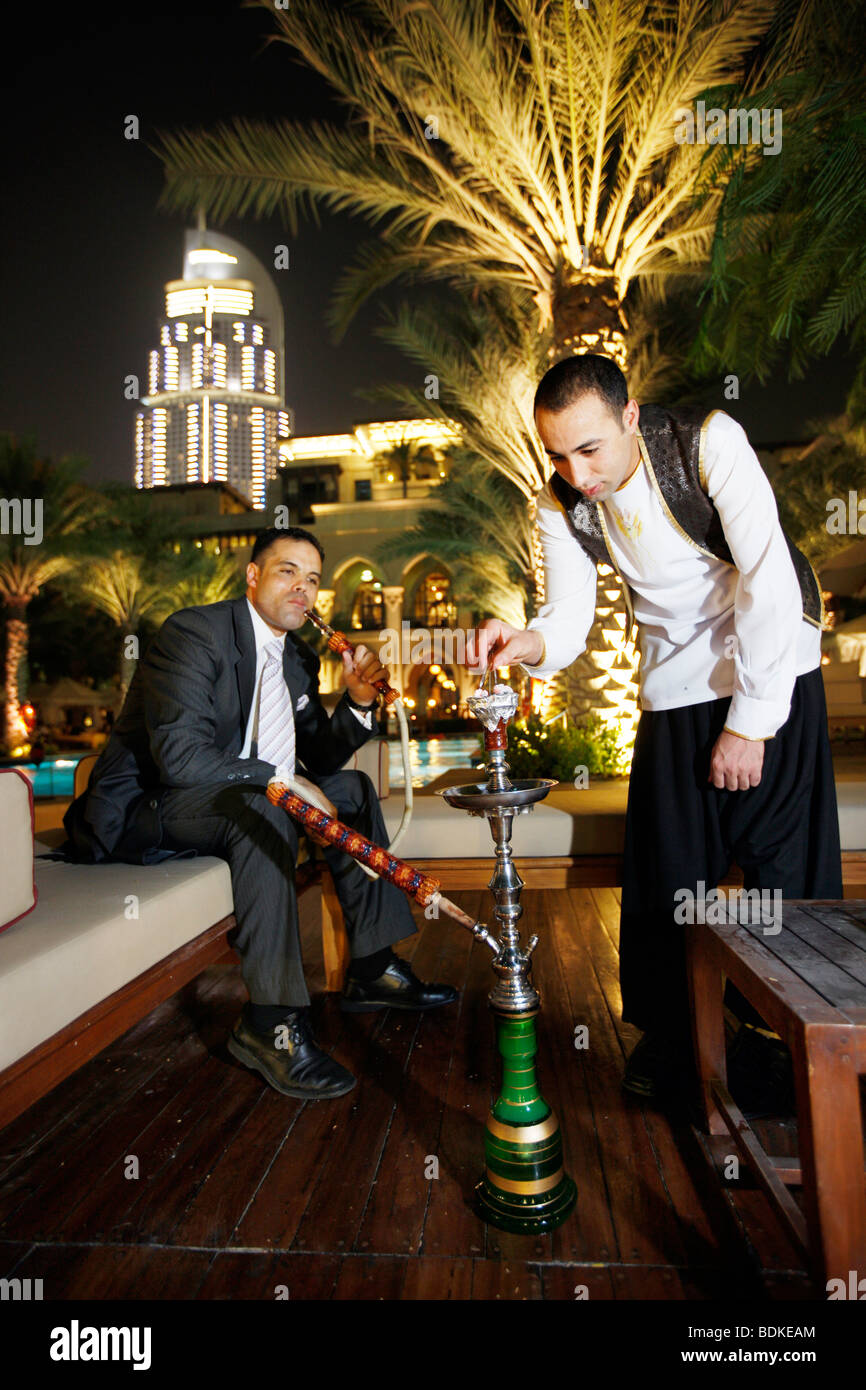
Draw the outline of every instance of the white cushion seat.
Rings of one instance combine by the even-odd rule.
[[[173,860],[145,867],[122,864],[77,865],[36,859],[35,868],[39,898],[35,910],[0,934],[0,1069],[6,1067],[117,990],[234,911],[228,863],[210,856]],[[124,915],[132,906],[130,898],[137,898],[138,919]]]

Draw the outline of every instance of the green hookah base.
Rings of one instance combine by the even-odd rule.
[[[510,1124],[490,1114],[485,1132],[486,1173],[475,1189],[475,1210],[483,1221],[502,1229],[522,1234],[535,1234],[554,1229],[563,1223],[575,1205],[577,1193],[573,1180],[564,1173],[561,1135],[557,1118],[551,1111],[543,1121],[529,1124]]]

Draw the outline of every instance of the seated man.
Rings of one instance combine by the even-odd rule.
[[[294,876],[298,847],[297,823],[266,798],[266,787],[278,764],[294,776],[297,758],[341,819],[377,843],[388,846],[387,832],[373,783],[364,772],[338,770],[371,735],[375,680],[389,677],[375,654],[361,646],[342,656],[347,689],[329,720],[318,695],[319,658],[297,634],[316,599],[324,554],[316,537],[301,528],[267,529],[258,536],[246,571],[247,597],[179,610],[167,619],[137,667],[122,711],[92,773],[88,788],[68,809],[63,822],[78,857],[146,864],[189,850],[224,858],[230,864],[237,928],[231,942],[239,952],[250,999],[228,1042],[230,1052],[284,1094],[310,1099],[339,1096],[354,1088],[355,1077],[315,1045],[305,1015],[309,1000],[302,966]],[[424,985],[390,946],[416,931],[408,900],[392,883],[368,877],[353,859],[332,847],[324,851],[345,917],[352,957],[340,1008],[356,1012],[391,1007],[424,1011],[455,1000],[458,994],[450,985]]]

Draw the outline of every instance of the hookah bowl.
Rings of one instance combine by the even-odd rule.
[[[508,780],[507,725],[517,709],[517,694],[509,686],[496,685],[492,692],[480,691],[467,702],[483,722],[487,780],[444,789],[439,793],[450,805],[487,818],[494,842],[496,864],[489,885],[495,900],[494,914],[500,926],[498,950],[491,964],[498,978],[489,996],[503,1068],[501,1090],[487,1118],[485,1133],[486,1173],[475,1189],[475,1207],[481,1219],[496,1227],[521,1234],[538,1234],[558,1227],[576,1204],[576,1185],[564,1171],[559,1121],[539,1091],[536,1073],[537,1031],[540,996],[530,980],[531,956],[539,939],[534,934],[523,949],[517,924],[521,914],[520,895],[524,885],[514,866],[511,845],[513,816],[530,812],[556,782],[552,779]]]

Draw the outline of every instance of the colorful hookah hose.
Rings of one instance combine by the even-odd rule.
[[[498,951],[498,944],[483,924],[471,917],[454,903],[439,892],[439,882],[392,855],[360,833],[307,802],[275,778],[268,784],[267,795],[270,801],[284,810],[307,829],[319,842],[339,849],[373,870],[423,906],[436,902],[438,909],[472,932],[475,937],[486,942],[494,952]]]

